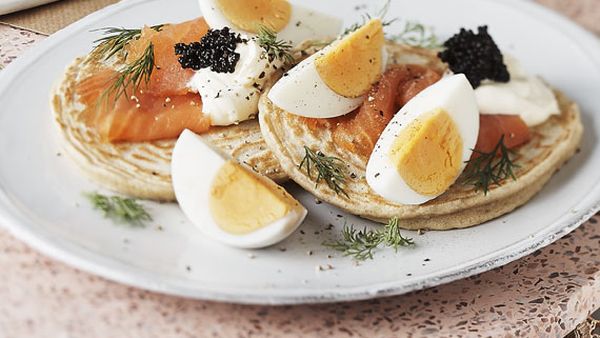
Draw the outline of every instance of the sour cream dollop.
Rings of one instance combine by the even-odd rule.
[[[535,126],[544,122],[553,115],[560,115],[560,110],[556,98],[552,90],[543,80],[536,76],[531,76],[524,71],[518,61],[513,57],[505,55],[504,59],[512,79],[507,83],[503,83],[488,81],[483,82],[475,91],[476,98],[481,114],[494,114],[519,115],[528,126]]]
[[[257,113],[259,96],[267,79],[278,69],[282,66],[282,61],[277,58],[271,61],[264,50],[255,39],[242,35],[243,39],[248,41],[239,43],[234,52],[241,54],[233,73],[217,73],[208,68],[204,68],[196,72],[188,84],[189,88],[196,90],[200,93],[203,105],[202,112],[210,117],[212,126],[225,126],[239,123],[251,118]]]

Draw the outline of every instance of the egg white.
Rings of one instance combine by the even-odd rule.
[[[388,200],[399,204],[414,205],[419,205],[437,197],[421,195],[408,186],[397,171],[389,156],[390,150],[398,135],[417,118],[422,115],[440,108],[445,110],[455,122],[463,142],[463,149],[461,161],[462,165],[456,178],[461,174],[475,147],[479,132],[479,111],[473,89],[466,77],[462,74],[446,77],[425,89],[411,100],[395,115],[381,135],[369,160],[366,171],[366,178],[369,185],[376,193]]]
[[[341,31],[343,25],[343,21],[336,17],[297,5],[291,3],[292,7],[289,23],[280,31],[276,33],[279,40],[291,41],[293,45],[297,45],[306,40],[311,39],[321,39],[329,37],[336,37]],[[199,0],[200,8],[202,13],[210,28],[216,29],[220,29],[224,27],[229,27],[234,30],[243,32],[247,34],[252,34],[249,32],[243,31],[227,19],[218,7],[216,0]]]
[[[311,118],[331,118],[341,116],[351,112],[360,106],[364,101],[364,96],[356,98],[348,98],[338,94],[331,89],[323,80],[318,72],[315,63],[315,59],[323,55],[336,46],[336,43],[333,44],[314,54],[300,63],[289,71],[273,86],[269,92],[268,97],[276,106],[290,113],[300,116]],[[387,61],[387,52],[382,47],[382,72],[385,70]]]
[[[294,209],[283,217],[266,226],[248,234],[240,235],[231,234],[221,229],[213,220],[209,208],[209,200],[211,185],[220,168],[228,161],[203,141],[200,136],[186,129],[179,138],[173,150],[171,167],[173,188],[180,207],[188,219],[203,233],[220,242],[230,246],[241,248],[260,248],[272,245],[284,239],[294,232],[303,221],[307,213],[305,208]],[[269,179],[256,175],[261,179]]]

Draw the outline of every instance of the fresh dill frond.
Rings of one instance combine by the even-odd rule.
[[[92,32],[102,31],[104,36],[94,41],[96,45],[93,50],[94,54],[101,56],[103,60],[107,60],[116,54],[125,51],[125,47],[133,40],[139,39],[141,35],[142,29],[131,29],[115,27],[107,27],[94,30]],[[159,25],[151,26],[150,28],[156,31],[160,31],[164,25]]]
[[[109,99],[116,101],[124,94],[129,100],[128,89],[135,91],[139,87],[142,82],[148,83],[154,68],[154,45],[150,43],[139,58],[130,63],[125,65],[111,81],[112,81],[99,97],[97,106],[106,105],[110,104]],[[142,29],[131,29],[115,27],[100,28],[92,31],[102,31],[104,36],[95,41],[96,45],[91,53],[103,60],[107,60],[117,54],[122,54],[125,60],[128,54],[126,46],[131,42],[140,38],[142,33]],[[161,31],[164,25],[149,26],[156,31]]]
[[[337,251],[342,252],[344,256],[349,256],[358,261],[363,261],[369,259],[373,259],[374,254],[374,250],[381,246],[393,248],[397,252],[401,247],[414,245],[414,241],[410,238],[402,237],[399,226],[399,220],[393,217],[383,228],[372,230],[365,228],[358,230],[352,226],[344,225],[342,232],[342,239],[332,242],[325,242],[323,245]]]
[[[154,47],[151,42],[140,57],[120,70],[112,82],[103,92],[99,98],[99,103],[108,103],[109,98],[116,102],[123,94],[129,99],[128,89],[132,90],[132,96],[142,83],[148,84],[154,69]]]
[[[486,196],[492,185],[500,186],[503,180],[511,178],[517,180],[513,170],[519,167],[511,158],[511,152],[506,146],[504,142],[504,134],[491,152],[487,153],[475,150],[472,151],[477,155],[467,162],[467,166],[463,174],[463,184],[472,185],[478,190],[482,189]]]
[[[362,15],[362,22],[357,22],[346,28],[342,34],[344,36],[349,34],[357,30],[367,23],[367,22],[373,18],[381,18],[383,27],[389,26],[398,20],[396,18],[389,20],[384,20],[384,19],[388,12],[391,4],[391,0],[387,0],[383,7],[374,15],[367,13]]]
[[[414,241],[410,238],[403,237],[400,231],[399,223],[399,219],[396,217],[390,219],[386,225],[383,230],[383,242],[384,246],[393,248],[397,252],[400,247],[414,245]]]
[[[388,37],[389,39],[399,43],[402,43],[407,45],[431,49],[439,48],[442,46],[436,35],[434,33],[432,28],[414,21],[406,21],[402,32]]]
[[[323,243],[323,245],[337,251],[342,252],[346,256],[350,256],[357,260],[361,261],[373,258],[373,250],[381,244],[381,238],[377,232],[370,231],[365,228],[358,230],[352,226],[344,225],[342,232],[342,239],[337,241]]]
[[[279,59],[285,63],[290,64],[294,62],[294,58],[291,52],[292,48],[291,41],[279,40],[277,38],[277,34],[273,30],[266,26],[260,25],[258,28],[258,32],[257,36],[259,45],[264,49],[267,55],[270,62],[276,59]]]
[[[315,181],[315,188],[321,181],[325,181],[329,188],[333,190],[337,195],[342,194],[347,197],[348,196],[344,189],[346,178],[346,171],[344,167],[344,163],[340,158],[327,156],[320,151],[315,152],[308,147],[304,145],[305,153],[304,158],[298,166],[300,170],[305,169],[310,179]],[[313,179],[313,170],[317,170],[317,176]]]
[[[357,30],[364,25],[364,23],[370,19],[370,17],[367,13],[367,15],[364,15],[361,22],[354,23],[343,31],[342,36],[345,36]]]
[[[93,193],[85,194],[94,208],[103,212],[104,216],[124,223],[128,223],[135,226],[144,226],[145,221],[151,221],[152,218],[142,205],[139,204],[136,200],[129,198],[125,198],[117,196],[106,196],[95,192]]]
[[[332,40],[311,40],[302,44],[302,48],[305,49],[314,48],[319,50],[329,45],[334,41]]]
[[[386,0],[386,1],[383,7],[376,13],[376,17],[382,18],[383,19],[388,14],[390,6],[391,6],[391,0]]]
[[[372,15],[366,14],[362,16],[362,21],[353,24],[347,28],[346,28],[342,34],[342,36],[348,35],[349,34],[357,30],[367,23],[368,21],[372,19]],[[382,21],[382,27],[386,27],[391,25],[399,19],[395,18],[390,20]]]

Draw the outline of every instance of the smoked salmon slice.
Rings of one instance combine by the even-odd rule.
[[[329,129],[335,144],[350,152],[364,156],[369,157],[380,135],[397,112],[411,99],[423,90],[441,79],[441,74],[422,66],[416,65],[396,65],[389,68],[383,75],[379,83],[373,86],[362,105],[355,111],[340,117],[325,119],[303,118],[310,129],[317,130],[323,128]],[[480,129],[475,150],[488,153],[494,150],[503,134],[505,146],[509,149],[513,149],[526,143],[531,139],[529,128],[519,116],[513,115],[480,115]]]
[[[77,84],[75,90],[81,101],[87,108],[83,115],[83,119],[87,126],[97,131],[102,140],[109,142],[141,142],[177,138],[184,129],[189,129],[197,133],[206,132],[210,126],[210,119],[202,113],[202,103],[199,95],[191,92],[187,85],[193,75],[192,70],[182,68],[174,51],[175,44],[181,42],[187,43],[200,40],[209,29],[204,19],[200,18],[179,24],[162,26],[160,32],[145,26],[139,39],[128,43],[126,63],[133,62],[143,54],[151,42],[154,48],[154,68],[148,84],[143,81],[137,91],[130,89],[116,100],[112,97],[101,97],[119,75],[118,70],[106,67],[101,68]]]
[[[89,106],[83,114],[84,122],[96,130],[104,141],[115,142],[125,141],[136,142],[177,138],[184,129],[189,129],[197,133],[205,132],[210,126],[210,119],[202,114],[202,103],[199,94],[188,93],[184,95],[166,96],[157,96],[146,93],[139,93],[130,97],[121,96],[114,105],[106,106],[104,102],[96,101],[102,96],[104,88],[95,82],[103,82],[108,83],[118,74],[114,69],[104,68],[96,73],[93,77],[81,81],[77,89],[80,96],[80,100]],[[106,98],[110,102],[111,98]]]
[[[477,143],[475,148],[478,152],[489,153],[495,149],[504,134],[504,144],[509,149],[513,149],[530,141],[531,137],[529,128],[521,118],[517,115],[480,115],[480,129]]]
[[[390,67],[383,75],[379,83],[372,87],[361,106],[355,111],[340,117],[325,119],[316,119],[306,118],[306,122],[310,128],[326,128],[330,129],[335,144],[350,152],[364,156],[369,157],[382,132],[400,108],[420,92],[440,79],[441,75],[434,71],[425,67],[417,65],[396,65]]]
[[[158,32],[151,28],[145,27],[142,32],[140,39],[131,42],[128,47],[128,51],[127,62],[134,61],[142,56],[149,43],[152,43],[154,47],[154,60],[155,68],[151,76],[149,83],[145,88],[145,92],[157,95],[181,95],[186,94],[189,90],[187,85],[194,73],[192,69],[183,69],[178,61],[178,57],[173,50],[176,43],[189,43],[200,40],[208,31],[209,27],[203,18],[193,20],[173,25],[165,25]]]

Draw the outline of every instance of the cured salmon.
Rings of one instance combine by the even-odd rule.
[[[324,127],[330,130],[335,144],[345,150],[365,157],[369,157],[380,135],[397,112],[409,101],[423,90],[436,82],[441,78],[441,74],[420,65],[396,65],[390,67],[383,75],[379,83],[373,86],[362,105],[355,111],[340,117],[326,119],[304,118],[307,124],[313,131]],[[483,152],[493,151],[502,136],[505,135],[504,144],[509,149],[513,149],[527,143],[531,138],[529,128],[519,116],[513,115],[480,115],[480,128],[476,150]]]
[[[122,95],[116,99],[112,97],[103,97],[105,90],[120,76],[117,69],[102,67],[78,83],[75,90],[81,101],[87,108],[82,117],[87,126],[97,131],[102,140],[109,142],[140,142],[176,138],[185,128],[201,134],[210,128],[210,119],[202,113],[202,103],[199,95],[191,92],[187,85],[193,74],[192,70],[182,68],[174,51],[175,43],[188,43],[200,40],[208,30],[208,26],[202,17],[179,24],[165,25],[158,31],[149,27],[143,28],[139,39],[131,41],[126,47],[127,56],[124,63],[130,64],[141,57],[151,42],[154,49],[154,68],[148,82],[142,81],[138,89],[128,88],[127,95]]]
[[[355,111],[340,117],[325,119],[313,119],[307,118],[306,122],[311,129],[322,128],[330,129],[334,142],[339,146],[348,151],[365,157],[369,157],[380,135],[399,109],[414,96],[441,78],[441,74],[420,65],[395,65],[388,68],[378,83],[372,87],[361,106]]]
[[[208,32],[209,26],[203,18],[200,18],[178,24],[163,26],[159,32],[146,26],[143,30],[140,39],[132,41],[128,47],[127,63],[134,61],[143,55],[149,43],[152,43],[154,47],[154,60],[155,68],[152,74],[149,82],[145,89],[145,92],[157,95],[181,95],[186,94],[190,89],[186,86],[194,73],[192,69],[186,69],[182,68],[174,51],[175,44],[180,43],[184,43],[188,44],[195,41],[199,41]]]
[[[531,138],[529,127],[525,123],[518,115],[480,115],[480,127],[477,144],[475,148],[478,152],[489,153],[495,149],[504,134],[503,142],[508,149],[513,149],[529,142]]]

